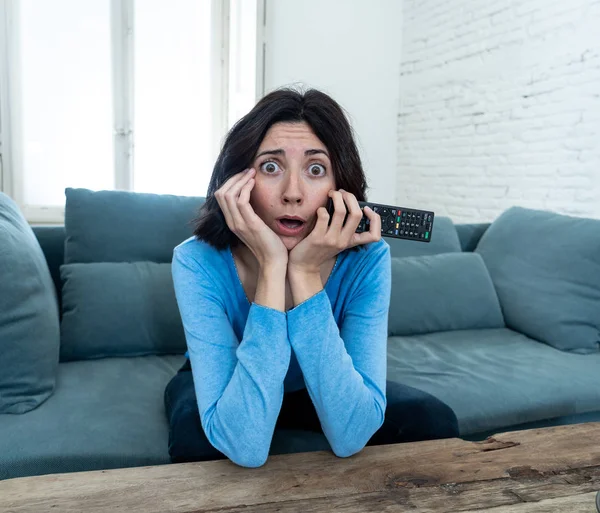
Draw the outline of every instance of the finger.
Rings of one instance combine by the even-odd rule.
[[[248,169],[244,171],[234,175],[225,182],[215,193],[215,197],[224,215],[226,222],[231,229],[233,219],[228,205],[225,196],[235,184],[250,178],[248,175]]]
[[[316,237],[325,237],[328,230],[328,226],[330,215],[325,207],[319,207],[316,212],[317,216],[317,220],[313,229],[310,235],[314,235]]]
[[[255,180],[256,179],[252,178],[242,187],[237,204],[239,213],[243,219],[244,223],[249,226],[256,222],[259,217],[255,212],[250,204],[250,200],[251,192],[255,184]]]
[[[233,227],[237,230],[244,228],[244,219],[239,211],[238,202],[242,188],[247,184],[249,180],[253,179],[254,174],[254,170],[252,169],[245,173],[246,176],[236,182],[225,192],[224,196],[227,207],[233,223]]]
[[[331,197],[333,201],[334,206],[334,210],[329,227],[329,231],[336,233],[341,232],[342,226],[347,212],[341,192],[331,190],[333,191],[329,191],[329,197]]]
[[[363,216],[363,213],[354,194],[346,191],[341,191],[348,213],[348,217],[342,231],[343,240],[350,240],[355,232]]]
[[[237,183],[246,179],[251,168],[248,168],[232,176],[221,186],[219,190],[220,190],[224,193],[226,192],[233,186]]]
[[[350,247],[379,241],[381,238],[381,217],[369,207],[365,205],[364,212],[370,223],[370,228],[368,232],[356,233],[353,235]]]

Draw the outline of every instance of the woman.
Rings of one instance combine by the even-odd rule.
[[[380,239],[380,217],[369,208],[363,209],[371,224],[368,232],[354,233],[363,214],[357,202],[365,198],[366,181],[351,129],[341,107],[326,94],[311,89],[305,93],[284,89],[268,94],[230,130],[215,165],[208,191],[193,237],[175,248],[172,269],[177,299],[186,335],[189,359],[165,389],[165,402],[170,424],[169,451],[173,462],[229,457],[236,464],[253,468],[265,464],[275,429],[296,428],[323,432],[336,456],[347,457],[361,450],[368,443],[392,443],[415,436],[402,428],[412,421],[386,420],[386,349],[391,277],[389,245]],[[454,431],[440,434],[434,424],[454,415],[441,403],[407,386],[399,391],[406,419],[419,419],[417,439],[457,435]],[[330,219],[325,206],[330,197],[336,209]]]

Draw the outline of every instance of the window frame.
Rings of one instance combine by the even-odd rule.
[[[22,139],[19,135],[21,118],[20,107],[22,100],[20,93],[20,57],[18,20],[19,12],[19,0],[0,0],[0,38],[0,190],[14,199],[29,222],[35,224],[64,224],[64,206],[59,207],[25,204],[22,177]],[[113,101],[114,187],[119,190],[133,190],[133,165],[134,121],[133,103],[134,97],[134,0],[111,0],[111,58]],[[230,55],[229,35],[231,0],[211,0],[211,76],[212,134],[211,147],[214,158],[218,154],[223,136],[227,132]],[[264,46],[265,0],[257,0],[256,35],[256,101],[264,95]]]

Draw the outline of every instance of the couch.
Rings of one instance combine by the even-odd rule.
[[[9,198],[0,195],[0,478],[169,463],[167,444],[168,429],[163,404],[163,389],[184,361],[185,341],[170,278],[172,247],[192,234],[191,222],[203,198],[78,189],[66,189],[65,226],[34,226],[32,231]],[[458,416],[461,438],[477,440],[499,431],[600,420],[600,220],[578,218],[513,206],[491,223],[455,224],[443,215],[435,218],[431,243],[389,239],[392,256],[392,292],[389,321],[388,378],[430,393],[449,405]],[[274,437],[271,454],[329,449],[323,435],[291,431]]]

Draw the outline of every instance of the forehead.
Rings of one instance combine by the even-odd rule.
[[[326,150],[327,148],[322,142],[314,133],[309,125],[305,122],[297,122],[293,123],[287,122],[280,122],[272,125],[267,132],[260,146],[259,150],[283,148],[281,149],[319,149]]]

